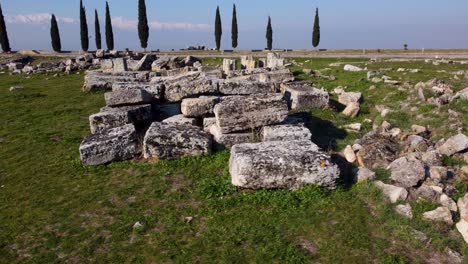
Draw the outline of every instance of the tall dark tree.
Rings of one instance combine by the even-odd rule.
[[[218,6],[216,11],[215,26],[215,33],[216,49],[219,50],[220,50],[221,45],[222,29],[222,25],[220,13],[219,8],[219,6]]]
[[[237,48],[238,44],[238,30],[237,17],[236,6],[234,3],[233,8],[232,26],[231,32],[232,34],[232,46],[234,49]]]
[[[89,40],[88,27],[87,23],[85,7],[83,5],[82,0],[80,0],[80,28],[81,44],[82,50],[86,52],[89,48]]]
[[[10,52],[11,50],[11,48],[9,42],[6,26],[4,18],[3,13],[1,6],[0,7],[0,43],[3,51],[6,52]]]
[[[102,48],[102,39],[101,35],[100,24],[97,10],[95,10],[95,40],[97,50]]]
[[[110,12],[108,3],[106,0],[106,14],[105,25],[106,33],[105,31],[106,37],[106,42],[108,50],[113,50],[114,48],[114,41],[113,30],[112,25]]]
[[[145,51],[148,45],[149,31],[149,30],[146,7],[145,0],[139,0],[138,13],[138,32],[140,40],[141,46]]]
[[[52,47],[55,52],[61,52],[61,43],[59,30],[56,18],[54,14],[52,14],[51,21],[51,26],[50,31]]]
[[[320,27],[319,16],[319,12],[318,8],[316,8],[316,12],[314,22],[313,32],[312,37],[312,44],[314,48],[318,47],[318,46],[320,42]]]
[[[272,50],[273,42],[273,31],[271,22],[271,18],[269,15],[268,19],[268,23],[266,33],[267,44],[267,48],[268,50]]]

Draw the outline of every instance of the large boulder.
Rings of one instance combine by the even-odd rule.
[[[426,175],[426,171],[423,162],[415,159],[409,159],[406,157],[401,157],[390,164],[387,168],[391,173],[391,179],[395,182],[400,186],[407,188],[416,186],[425,179]]]
[[[269,125],[281,123],[283,121],[287,118],[288,112],[287,104],[283,99],[281,94],[259,94],[258,95],[242,96],[232,96],[223,98],[222,102],[215,106],[214,111],[217,120],[217,124],[220,128],[222,133],[227,133],[247,130]]]
[[[90,166],[106,164],[113,161],[118,161],[132,159],[137,152],[138,144],[137,134],[135,128],[132,124],[130,124],[123,126],[104,130],[98,133],[86,137],[82,142],[79,149],[81,160],[84,165]]]
[[[153,99],[151,95],[144,90],[138,89],[122,89],[111,92],[105,93],[104,98],[105,96],[106,106],[122,106],[127,105],[146,104],[151,103]]]
[[[207,133],[196,127],[188,125],[164,124],[165,123],[154,122],[147,131],[144,140],[143,153],[145,158],[166,159],[176,159],[185,156],[193,156],[209,154],[211,149],[212,143],[211,136]]]
[[[314,88],[310,82],[293,82],[289,83],[285,83],[281,84],[281,89],[288,103],[288,106],[292,109],[298,109],[321,108],[327,108],[329,101],[329,97],[328,92],[320,89]]]
[[[201,117],[209,115],[213,115],[213,110],[216,104],[220,102],[220,98],[217,96],[202,96],[198,98],[187,98],[182,100],[181,109],[183,115],[187,117]]]
[[[217,86],[213,85],[211,81],[206,79],[198,72],[189,72],[189,73],[175,77],[172,77],[165,80],[165,98],[170,102],[175,102],[180,101],[185,98],[190,97],[197,96],[205,94],[217,93],[218,91]]]
[[[118,107],[105,107],[101,109],[101,112],[91,115],[89,118],[91,133],[96,133],[106,129],[118,127],[123,126],[127,124],[133,124],[137,126],[141,126],[146,125],[150,123],[152,119],[152,110],[151,105],[147,104],[147,105],[130,106]]]
[[[246,132],[230,133],[226,134],[221,132],[221,130],[218,125],[216,123],[209,125],[208,132],[213,135],[213,137],[216,149],[232,148],[232,146],[239,144],[246,143],[250,143],[254,142],[255,138],[255,137],[254,133],[250,132]]]
[[[219,93],[226,95],[248,95],[252,94],[271,93],[275,93],[276,89],[275,84],[271,83],[264,83],[256,81],[254,82],[246,80],[227,80],[219,82]]]
[[[273,188],[281,188],[296,189],[304,186],[308,184],[314,184],[332,189],[336,187],[340,172],[337,165],[332,163],[329,156],[320,151],[316,145],[309,141],[294,141],[280,142],[277,141],[273,142],[249,143],[236,145],[232,148],[229,165],[229,169],[233,185],[244,188],[252,189]]]
[[[262,140],[265,141],[310,141],[312,136],[310,130],[306,127],[300,124],[293,124],[289,125],[283,125],[267,126],[263,127],[262,132]]]
[[[462,134],[458,134],[450,138],[442,145],[438,148],[438,152],[442,154],[443,155],[451,156],[454,154],[465,150],[468,149],[468,138],[466,135]]]

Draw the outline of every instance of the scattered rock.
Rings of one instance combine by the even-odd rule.
[[[360,105],[357,103],[349,103],[343,111],[342,113],[346,116],[349,117],[353,118],[357,116],[360,110]]]
[[[354,151],[350,145],[347,145],[345,149],[343,150],[343,154],[345,158],[348,162],[353,163],[355,162],[357,158]]]
[[[429,220],[439,222],[444,222],[448,224],[449,225],[453,225],[453,221],[451,212],[448,208],[444,207],[438,207],[438,208],[432,211],[426,212],[423,214],[423,218]]]
[[[395,211],[399,214],[407,218],[411,219],[413,218],[413,214],[411,205],[409,204],[400,204],[402,205],[398,205],[395,207]]]
[[[13,86],[9,88],[10,93],[11,92],[23,90],[26,89],[22,86]]]
[[[401,157],[390,164],[387,168],[391,173],[391,179],[395,182],[400,186],[408,188],[412,187],[417,185],[425,179],[425,169],[424,165],[421,161],[415,160],[410,160],[405,157]]]
[[[378,188],[382,190],[383,194],[389,199],[391,203],[395,203],[400,200],[405,201],[408,195],[408,191],[404,188],[392,185],[386,184],[380,181],[376,181],[375,184]]]
[[[351,103],[360,103],[362,100],[362,93],[358,92],[344,92],[340,94],[338,98],[339,103],[340,103],[347,106],[348,105]]]
[[[411,128],[414,133],[419,134],[425,133],[427,131],[426,127],[417,125],[412,125]]]
[[[348,64],[344,66],[344,70],[346,71],[357,72],[363,71],[363,69],[359,67]]]
[[[442,145],[438,148],[439,153],[443,155],[451,156],[456,153],[468,149],[468,138],[466,135],[462,134],[458,134],[450,138]]]
[[[357,153],[358,162],[360,166],[374,169],[377,168],[386,168],[390,163],[396,159],[398,153],[399,147],[397,143],[391,139],[376,135],[374,135],[364,140],[362,149]]]
[[[360,168],[356,168],[355,172],[356,178],[356,182],[360,182],[369,181],[375,180],[376,176],[376,173],[372,171],[367,168],[363,167],[358,167]]]

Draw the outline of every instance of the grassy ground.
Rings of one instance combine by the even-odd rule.
[[[391,206],[382,201],[380,193],[370,184],[361,184],[331,192],[313,186],[294,192],[280,190],[255,192],[238,190],[230,185],[228,170],[229,152],[219,152],[207,157],[187,158],[178,161],[146,163],[140,161],[116,163],[106,166],[87,168],[80,165],[78,147],[83,137],[89,133],[87,117],[104,105],[103,95],[99,93],[84,93],[80,91],[83,74],[55,77],[43,75],[27,76],[11,76],[3,74],[0,78],[0,158],[0,263],[211,263],[271,263],[423,263],[429,259],[440,260],[446,246],[468,256],[468,248],[458,233],[443,225],[429,223],[421,219],[422,212],[435,208],[435,205],[424,202],[413,202],[415,219],[407,220],[395,214]],[[337,126],[378,116],[372,106],[389,96],[387,104],[397,110],[396,101],[406,99],[409,94],[396,92],[395,88],[378,85],[378,90],[368,91],[364,73],[345,73],[332,68],[331,73],[338,77],[337,81],[314,80],[317,84],[330,90],[338,85],[347,85],[349,90],[363,91],[366,97],[362,116],[349,120],[329,110],[311,111],[312,114]],[[339,137],[326,131],[314,131],[316,139],[335,138],[334,148],[338,149],[360,135],[344,133]],[[413,80],[425,80],[436,76],[434,67],[423,64],[397,65],[400,67],[426,67],[421,74],[399,76]],[[422,118],[437,128],[446,122],[444,109],[439,110],[442,114],[433,114],[431,108]],[[296,60],[306,68],[321,69],[337,59],[304,60]],[[404,126],[414,121],[412,112],[388,117],[389,122]],[[465,114],[462,125],[467,128],[466,105],[451,106]],[[21,84],[27,88],[23,91],[9,92],[8,87]],[[444,128],[440,130],[440,137],[454,132]],[[299,78],[307,78],[298,68],[294,68]],[[143,224],[142,228],[132,229],[137,220]],[[370,67],[397,67],[385,63]],[[423,232],[427,237],[422,239],[418,232]],[[463,67],[446,65],[458,69]],[[457,89],[464,85],[460,82]]]

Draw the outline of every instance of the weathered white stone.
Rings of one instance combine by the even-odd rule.
[[[232,148],[232,146],[239,144],[246,143],[250,143],[254,142],[255,138],[254,134],[251,132],[246,132],[230,133],[226,134],[221,132],[221,130],[217,124],[216,123],[212,125],[211,125],[209,129],[209,134],[210,132],[213,136],[216,149]]]
[[[363,69],[359,67],[348,64],[344,66],[344,70],[346,71],[350,71],[355,72],[363,71]]]
[[[460,214],[460,219],[464,220],[468,222],[468,193],[464,195],[464,197],[459,198],[457,204]]]
[[[217,120],[217,124],[220,128],[222,133],[227,133],[252,129],[264,126],[280,123],[286,119],[288,112],[287,105],[280,94],[257,94],[259,95],[241,96],[232,96],[223,98],[222,102],[215,106],[214,111]]]
[[[439,153],[443,155],[451,156],[454,154],[465,150],[468,149],[468,138],[466,135],[462,134],[458,134],[448,139],[443,145],[438,148]]]
[[[236,70],[236,60],[232,59],[224,59],[223,62],[223,72],[228,73],[232,71]]]
[[[190,72],[183,75],[167,78],[164,80],[165,86],[165,98],[170,102],[175,102],[180,101],[185,98],[190,97],[206,94],[215,93],[219,92],[217,86],[213,85],[211,81],[206,79],[202,76],[200,72]]]
[[[355,162],[357,158],[355,153],[351,146],[349,145],[348,144],[344,150],[343,149],[343,154],[345,158],[348,162],[353,163]]]
[[[376,173],[369,169],[365,167],[359,167],[354,170],[356,183],[357,182],[371,181],[376,179]]]
[[[280,57],[280,55],[276,53],[268,53],[267,56],[266,65],[267,63],[266,67],[272,69],[282,67],[284,66],[284,59]]]
[[[439,198],[439,203],[443,206],[449,208],[450,210],[451,211],[455,213],[458,211],[457,203],[447,195],[445,194],[441,194]]]
[[[391,203],[395,203],[400,200],[405,201],[408,195],[408,191],[404,188],[392,185],[386,184],[380,181],[376,181],[375,184],[378,188],[382,190],[383,194],[389,199]]]
[[[419,134],[423,133],[427,131],[426,127],[417,125],[412,125],[411,127],[412,131],[418,134]]]
[[[462,218],[456,225],[456,227],[457,229],[464,239],[467,244],[468,242],[468,220],[463,220]]]
[[[275,84],[271,83],[265,83],[256,81],[242,80],[227,80],[219,82],[219,93],[226,95],[248,95],[252,94],[271,93],[276,93],[276,88]]]
[[[411,205],[409,204],[400,204],[402,205],[398,205],[395,207],[395,211],[399,214],[407,218],[413,219],[413,214]]]
[[[145,104],[153,102],[153,97],[145,91],[140,89],[122,89],[111,92],[105,93],[104,98],[105,96],[106,106],[122,106],[126,105]]]
[[[163,120],[162,123],[168,124],[187,125],[191,125],[195,126],[197,123],[196,119],[194,118],[190,118],[186,117],[183,115],[177,115],[173,116]]]
[[[332,189],[336,187],[339,176],[339,170],[337,165],[331,163],[329,156],[319,151],[318,147],[310,141],[294,141],[280,142],[271,142],[251,143],[235,145],[231,150],[230,167],[229,168],[232,180],[232,184],[239,187],[252,189],[271,188],[283,188],[296,189],[308,184],[314,184]]]
[[[360,110],[360,106],[359,103],[357,103],[351,102],[353,103],[349,103],[343,111],[342,113],[346,116],[352,118],[357,116]]]
[[[122,58],[115,58],[117,59],[113,59],[113,72],[117,72],[116,73],[120,72],[124,72],[128,70],[127,62],[126,59]]]
[[[263,127],[261,132],[263,141],[310,141],[312,136],[310,130],[306,127],[302,125],[296,125],[293,124],[289,125],[283,125],[267,126]]]
[[[208,117],[203,119],[203,130],[206,132],[210,132],[210,129],[212,125],[216,125],[216,118],[214,117]]]
[[[105,50],[103,49],[100,49],[96,50],[96,57],[99,58],[103,58],[105,55]]]
[[[441,182],[447,180],[448,174],[448,170],[446,167],[440,166],[431,166],[429,170],[429,174],[431,179],[437,181],[437,182]]]
[[[391,173],[391,179],[399,185],[406,188],[415,186],[425,179],[425,169],[424,165],[421,161],[417,160],[411,160],[406,157],[401,157],[390,164],[387,168]]]
[[[288,106],[292,109],[298,109],[321,108],[327,108],[329,101],[329,97],[328,93],[324,90],[314,88],[310,82],[291,82],[281,84],[281,90],[285,97],[288,103]]]
[[[274,84],[281,83],[285,83],[294,81],[294,76],[292,72],[288,69],[283,69],[281,70],[276,70],[265,73],[258,74],[258,79],[260,82],[269,83],[276,83]]]
[[[176,159],[185,156],[195,156],[209,154],[211,149],[212,143],[211,136],[207,134],[207,133],[196,127],[188,125],[168,124],[154,122],[147,131],[144,140],[143,153],[145,158],[166,159]]]
[[[153,98],[155,100],[159,100],[163,98],[164,85],[160,83],[154,83],[152,84],[144,82],[114,82],[112,85],[112,91],[126,90],[131,89],[140,89],[145,91],[150,94]]]
[[[148,54],[138,61],[134,68],[135,71],[147,71],[151,70],[151,66],[152,64],[156,59],[156,57],[157,56]]]
[[[202,96],[198,98],[187,98],[182,100],[181,109],[183,115],[187,117],[201,117],[213,114],[213,110],[215,105],[220,102],[220,98],[216,96]]]
[[[129,124],[124,126],[115,128],[107,129],[95,134],[86,137],[82,142],[79,149],[82,163],[87,166],[92,166],[106,164],[113,161],[127,160],[133,158],[137,151],[137,146],[138,142],[135,127],[131,124]]]
[[[347,106],[348,105],[351,103],[360,103],[362,99],[362,93],[358,92],[344,92],[340,94],[338,98],[339,103],[340,103]]]
[[[444,222],[450,225],[453,225],[452,213],[451,212],[447,207],[445,207],[441,206],[443,207],[438,207],[437,209],[423,213],[423,218],[429,220],[439,222]]]
[[[254,70],[256,68],[256,64],[255,60],[253,56],[241,56],[241,67],[244,69],[249,70],[247,71]]]
[[[9,88],[10,93],[11,92],[23,90],[25,89],[24,86],[13,86]]]
[[[123,126],[127,124],[133,124],[137,126],[147,124],[152,120],[152,116],[151,105],[146,105],[131,106],[117,107],[105,107],[101,109],[101,112],[91,115],[89,118],[91,133],[96,133],[106,129],[118,127]]]

